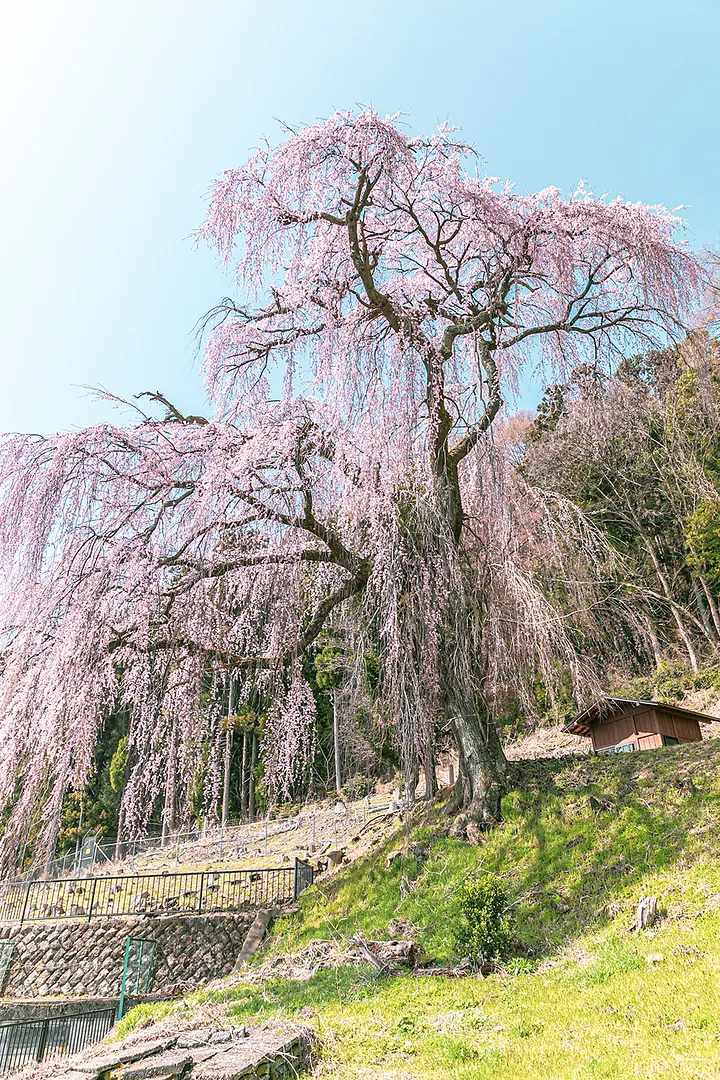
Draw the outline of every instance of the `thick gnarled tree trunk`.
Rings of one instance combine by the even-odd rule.
[[[460,763],[460,774],[456,782],[458,798],[453,800],[461,813],[455,824],[455,832],[467,831],[467,824],[472,823],[484,829],[498,823],[501,818],[501,800],[506,788],[506,761],[496,729],[490,719],[482,717],[480,711],[468,708],[455,715],[454,720]]]
[[[501,821],[501,802],[505,789],[506,761],[495,724],[480,692],[481,662],[469,639],[474,615],[468,587],[464,581],[462,539],[464,516],[458,465],[447,450],[447,423],[440,423],[436,440],[437,452],[434,459],[435,497],[441,518],[446,521],[446,541],[450,547],[456,580],[455,596],[448,599],[446,632],[442,635],[440,665],[443,704],[455,736],[459,757],[459,776],[447,811],[459,814],[453,831],[459,835],[468,834],[468,825],[486,829]]]

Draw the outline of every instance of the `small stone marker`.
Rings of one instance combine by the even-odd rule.
[[[238,956],[233,970],[238,971],[255,953],[265,937],[269,924],[275,913],[273,909],[262,909],[256,916],[249,930],[242,948]]]

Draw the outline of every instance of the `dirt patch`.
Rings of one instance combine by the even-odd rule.
[[[313,977],[320,970],[332,969],[342,966],[359,965],[365,963],[360,954],[349,944],[323,940],[314,940],[298,953],[272,957],[262,964],[244,969],[230,980],[226,979],[217,985],[226,987],[235,983],[261,983],[277,978],[306,981]]]
[[[542,758],[559,758],[574,754],[589,754],[592,750],[592,744],[590,739],[568,734],[564,732],[560,726],[539,728],[535,731],[509,744],[504,748],[506,757],[510,760],[532,760]]]

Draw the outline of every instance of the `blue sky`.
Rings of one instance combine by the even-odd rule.
[[[608,0],[602,5],[554,0],[459,0],[455,4],[367,0],[357,6],[312,0],[252,4],[245,0],[41,0],[30,5],[4,4],[0,50],[0,210],[2,217],[0,272],[0,431],[54,431],[78,427],[112,415],[81,388],[90,383],[127,396],[144,389],[161,390],[188,410],[203,408],[201,384],[191,338],[194,323],[231,286],[209,253],[195,249],[189,235],[202,221],[205,195],[213,175],[242,161],[264,134],[274,135],[276,116],[293,123],[316,121],[336,109],[369,103],[383,113],[406,110],[412,131],[423,132],[446,118],[458,123],[485,158],[487,173],[513,180],[520,191],[554,185],[570,190],[581,177],[598,189],[651,203],[684,204],[691,242],[704,247],[718,245],[720,0]],[[523,405],[531,404],[536,388],[528,389]]]

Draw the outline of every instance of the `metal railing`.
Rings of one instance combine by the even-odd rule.
[[[0,1073],[17,1071],[33,1063],[78,1052],[87,1046],[100,1041],[109,1033],[115,1021],[115,1010],[111,1008],[96,1011],[0,1024]]]
[[[296,859],[294,867],[143,875],[5,882],[0,887],[0,922],[54,921],[60,919],[91,919],[100,917],[167,914],[175,913],[196,914],[239,911],[257,908],[281,906],[292,901],[312,882],[312,868]]]

